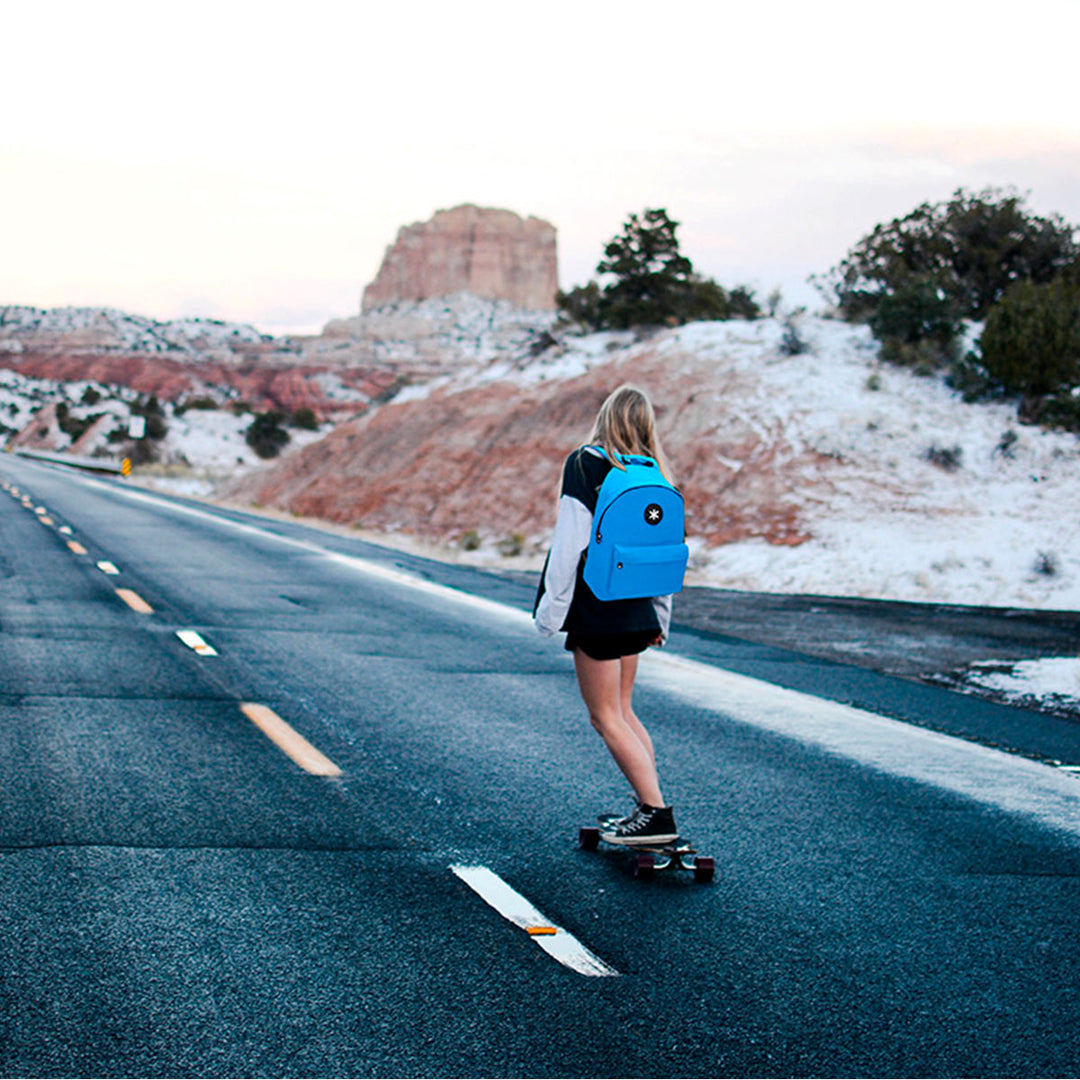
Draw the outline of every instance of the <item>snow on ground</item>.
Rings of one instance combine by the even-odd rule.
[[[806,446],[844,463],[825,492],[811,495],[803,517],[814,539],[794,548],[772,547],[760,541],[734,544],[712,551],[701,573],[710,583],[735,588],[999,606],[1080,609],[1080,438],[1018,423],[1014,403],[967,404],[938,377],[925,377],[877,362],[876,345],[866,329],[813,318],[802,330],[812,351],[784,359],[768,357],[769,322],[750,324],[744,331],[743,361],[757,366],[758,395],[736,407],[752,409],[754,423],[781,430],[795,451]],[[711,327],[700,323],[687,332],[705,346]]]
[[[115,348],[152,353],[173,351],[196,352],[246,343],[262,343],[272,340],[251,326],[201,318],[181,319],[163,322],[109,308],[78,308],[70,307],[43,309],[19,305],[0,307],[0,351],[20,352],[23,348],[22,336],[42,334],[71,335],[80,331],[91,334]]]
[[[1017,662],[1012,664],[999,661],[988,661],[971,665],[966,677],[970,688],[988,690],[1010,703],[1073,715],[1080,714],[1080,658],[1062,657]]]

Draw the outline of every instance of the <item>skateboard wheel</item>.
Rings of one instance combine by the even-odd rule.
[[[587,826],[581,828],[579,834],[579,845],[583,850],[590,851],[594,851],[598,849],[600,838],[600,829],[596,827]]]
[[[715,877],[715,860],[711,857],[700,857],[695,860],[694,869],[695,882],[706,883],[713,881]]]
[[[640,853],[636,855],[633,865],[633,873],[634,877],[646,880],[651,879],[653,875],[655,867],[655,862],[654,857],[650,854],[644,853]]]

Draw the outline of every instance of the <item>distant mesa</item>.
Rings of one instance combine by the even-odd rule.
[[[483,208],[468,204],[437,212],[430,220],[401,227],[394,243],[387,250],[377,276],[364,290],[361,311],[366,312],[402,301],[417,301],[465,292],[484,299],[505,300],[525,310],[554,311],[557,286],[556,230],[551,224],[535,217],[524,219],[510,210]]]

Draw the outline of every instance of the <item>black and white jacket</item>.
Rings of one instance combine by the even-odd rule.
[[[599,488],[612,465],[596,447],[584,446],[573,452],[565,462],[555,532],[542,576],[534,609],[534,617],[539,631],[547,637],[561,630],[582,634],[605,634],[655,630],[667,641],[671,615],[671,596],[609,601],[598,600],[583,579],[584,556],[589,543]]]

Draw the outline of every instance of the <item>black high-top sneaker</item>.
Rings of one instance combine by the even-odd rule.
[[[630,817],[607,828],[601,833],[601,837],[605,842],[630,846],[646,846],[672,843],[679,838],[674,820],[672,807],[653,807],[642,804]]]
[[[634,808],[629,814],[623,815],[616,813],[611,813],[599,815],[597,819],[601,827],[605,829],[611,829],[619,825],[627,822],[645,805],[635,798],[634,804]]]

